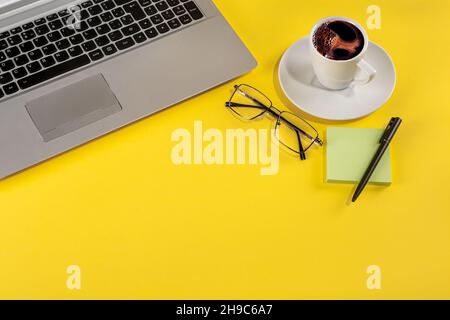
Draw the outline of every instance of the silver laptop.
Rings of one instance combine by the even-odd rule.
[[[87,0],[79,1],[57,0],[0,0],[0,178],[10,175],[77,146],[191,97],[249,71],[257,65],[255,60],[218,10],[210,0]]]

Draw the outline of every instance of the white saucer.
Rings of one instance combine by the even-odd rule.
[[[388,54],[379,46],[370,41],[365,60],[377,70],[376,78],[364,85],[358,85],[339,91],[328,90],[320,84],[315,76],[311,63],[309,38],[305,37],[298,41],[287,50],[280,62],[278,76],[282,90],[289,100],[302,111],[319,118],[329,120],[350,120],[360,118],[372,113],[385,104],[392,94],[396,83],[396,74],[394,65]]]

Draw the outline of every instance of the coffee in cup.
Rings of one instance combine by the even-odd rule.
[[[326,58],[334,60],[349,60],[359,55],[364,47],[364,37],[361,31],[356,26],[349,22],[336,19],[338,20],[331,20],[324,23],[318,27],[313,36],[313,42],[316,49],[320,53]]]
[[[344,89],[353,84],[358,85],[363,85],[371,81],[376,76],[376,71],[364,58],[368,48],[369,42],[367,34],[363,28],[357,22],[345,17],[331,17],[320,20],[311,31],[310,40],[312,63],[318,81],[325,87],[332,90],[339,90]]]

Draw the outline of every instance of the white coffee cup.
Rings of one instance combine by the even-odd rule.
[[[336,16],[334,17],[330,17],[320,20],[313,28],[310,35],[310,43],[312,59],[312,64],[317,78],[322,85],[331,90],[341,90],[353,85],[363,85],[373,80],[376,75],[376,70],[368,63],[363,59],[368,48],[369,42],[367,33],[362,26],[352,19]],[[332,60],[322,55],[315,47],[313,42],[313,38],[317,29],[326,22],[335,20],[346,21],[357,27],[363,35],[364,39],[364,46],[361,52],[356,56],[347,60]]]

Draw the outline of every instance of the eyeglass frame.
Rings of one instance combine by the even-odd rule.
[[[261,117],[268,112],[277,119],[276,128],[280,125],[282,121],[286,122],[297,135],[299,146],[299,151],[293,149],[284,143],[277,136],[277,138],[282,144],[295,153],[300,154],[301,160],[305,160],[306,156],[305,152],[315,143],[321,146],[324,144],[319,137],[318,131],[306,120],[290,112],[282,111],[275,107],[270,99],[260,91],[252,86],[246,84],[234,85],[235,89],[228,102],[224,103],[226,107],[230,108],[232,112],[244,119],[251,121]],[[314,130],[316,134],[315,138],[310,135],[281,115],[288,113],[298,118]],[[242,115],[232,107],[242,107],[263,109],[264,111],[254,117],[248,118]],[[254,90],[266,98],[270,102],[270,106],[268,106],[249,95],[239,88],[245,86]],[[260,106],[241,104],[235,103],[231,101],[237,92],[259,105]],[[300,133],[312,141],[310,145],[305,150],[303,147],[303,143],[301,142]]]
[[[283,120],[296,133],[299,145],[299,151],[293,149],[284,143],[277,136],[277,138],[282,144],[295,153],[299,154],[301,160],[306,160],[306,151],[310,149],[315,142],[318,146],[323,146],[323,141],[319,137],[318,131],[306,120],[288,111],[282,111],[275,107],[270,99],[260,91],[252,86],[245,84],[238,85],[234,85],[234,89],[235,89],[230,98],[225,104],[225,106],[238,116],[249,121],[255,120],[268,113],[278,120],[274,128],[277,129]],[[310,135],[300,128],[282,116],[287,113],[291,114],[302,120],[306,124],[313,129],[316,134],[315,138]],[[235,110],[234,107],[258,108],[264,110],[259,114],[250,118],[245,117]],[[270,102],[270,106],[268,106],[239,89],[243,86],[249,87],[262,95]],[[231,101],[237,92],[254,102],[259,106],[235,103]],[[310,145],[305,149],[301,140],[300,134],[301,134],[312,141]]]

